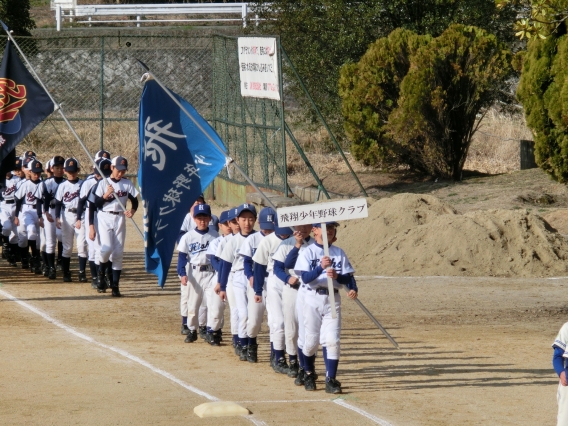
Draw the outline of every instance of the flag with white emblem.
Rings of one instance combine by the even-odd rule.
[[[185,216],[194,202],[213,180],[226,163],[225,156],[212,144],[210,137],[220,146],[225,147],[215,131],[207,122],[189,103],[175,93],[173,94],[199,125],[187,116],[155,81],[149,80],[145,85],[140,104],[139,121],[140,156],[138,177],[144,208],[145,263],[146,271],[158,275],[158,285],[164,286],[179,232]]]

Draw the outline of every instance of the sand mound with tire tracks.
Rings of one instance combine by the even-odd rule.
[[[453,207],[430,195],[401,194],[372,202],[369,207],[369,218],[344,222],[339,230],[337,245],[345,250],[359,275],[430,276],[511,276],[531,277],[568,275],[568,241],[542,218],[525,210],[498,210],[476,211],[460,214]]]

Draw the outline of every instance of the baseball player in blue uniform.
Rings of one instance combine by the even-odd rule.
[[[348,289],[347,296],[352,299],[356,299],[358,289],[353,275],[354,270],[343,250],[334,245],[329,245],[329,256],[324,255],[322,230],[320,224],[314,224],[312,231],[316,241],[299,253],[294,270],[301,278],[306,290],[304,293],[303,322],[305,337],[303,352],[305,365],[304,370],[304,386],[307,391],[312,391],[316,389],[315,371],[315,363],[316,353],[321,339],[324,349],[324,359],[326,366],[326,392],[334,394],[341,393],[341,384],[336,379],[340,350],[341,306],[341,299],[339,290],[344,283]],[[328,277],[332,278],[335,296],[335,302],[338,318],[332,319],[327,281]],[[330,222],[326,224],[328,241],[334,241],[337,223]]]
[[[16,261],[16,254],[18,250],[18,238],[17,227],[14,223],[15,215],[15,195],[18,183],[22,181],[25,177],[22,171],[22,160],[16,157],[12,172],[7,176],[4,190],[2,192],[2,199],[0,215],[0,221],[2,226],[3,250],[6,254],[6,258],[11,266],[17,266]]]
[[[95,204],[98,210],[97,216],[98,232],[100,240],[100,267],[107,280],[107,284],[112,290],[112,297],[122,297],[118,287],[121,273],[126,233],[126,225],[125,218],[132,218],[138,208],[138,192],[131,181],[123,177],[128,167],[127,159],[119,155],[111,160],[111,175],[106,187],[103,180],[99,181],[94,190]],[[126,201],[130,200],[132,208],[124,212],[117,199],[126,207]],[[108,262],[112,261],[112,267]]]
[[[210,229],[208,225],[211,219],[211,213],[210,206],[206,204],[198,204],[194,210],[194,219],[197,227],[183,235],[178,245],[179,252],[177,269],[181,284],[181,300],[180,305],[182,317],[182,328],[184,319],[189,331],[185,340],[186,344],[197,340],[197,327],[204,327],[207,335],[207,329],[211,330],[211,335],[217,346],[220,342],[220,331],[224,309],[224,303],[214,292],[216,274],[206,254],[210,243],[218,237],[218,233],[214,229]],[[199,310],[204,299],[208,314],[205,323],[199,323]]]

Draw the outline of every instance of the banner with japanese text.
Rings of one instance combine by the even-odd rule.
[[[278,59],[277,42],[275,38],[245,37],[238,37],[238,48],[241,90],[241,95],[245,97],[266,98],[276,100],[280,100]]]
[[[199,115],[192,105],[176,94],[171,92],[199,125],[195,124],[154,80],[148,80],[145,85],[140,104],[139,120],[140,164],[138,176],[144,208],[145,263],[146,271],[157,275],[159,286],[164,286],[182,223],[192,204],[213,180],[225,164],[225,157],[211,141],[209,137],[224,149],[223,143],[218,135],[205,119]]]

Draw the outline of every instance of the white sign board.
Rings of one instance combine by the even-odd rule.
[[[357,219],[368,217],[367,201],[364,197],[359,199],[352,199],[322,203],[279,208],[277,209],[278,223],[278,227],[284,227],[307,224]]]
[[[245,97],[266,98],[276,100],[280,100],[278,73],[277,43],[275,38],[245,37],[238,37],[238,48],[241,88],[241,95]]]

